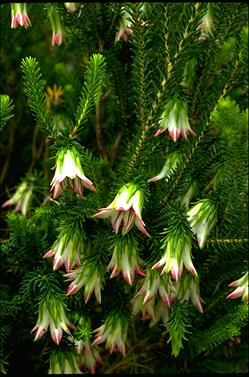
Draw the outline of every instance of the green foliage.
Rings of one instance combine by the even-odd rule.
[[[28,57],[24,59],[23,58],[21,67],[23,72],[24,78],[25,89],[28,100],[29,107],[38,121],[40,125],[45,132],[49,134],[52,132],[51,126],[51,122],[49,116],[48,110],[47,110],[45,102],[44,85],[41,72],[38,61],[34,58]]]
[[[8,95],[0,95],[0,131],[2,130],[5,125],[8,121],[8,120],[12,118],[14,114],[12,113],[14,108],[13,102],[12,99],[10,99]]]

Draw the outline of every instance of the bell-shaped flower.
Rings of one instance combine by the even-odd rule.
[[[31,204],[33,195],[33,190],[34,186],[33,182],[29,179],[24,179],[18,186],[16,191],[14,194],[10,199],[3,203],[2,207],[6,207],[8,206],[15,205],[14,212],[18,212],[19,211],[25,216],[27,215],[30,209]]]
[[[103,279],[104,273],[101,268],[95,262],[91,262],[86,259],[81,266],[74,270],[65,274],[66,279],[71,282],[67,290],[67,296],[75,293],[81,289],[84,285],[84,298],[86,304],[88,302],[94,290],[94,292],[98,303],[101,303],[101,290],[103,287]]]
[[[181,153],[178,150],[171,153],[170,153],[160,173],[152,178],[149,179],[148,182],[154,182],[162,179],[166,177],[166,178],[170,176],[170,175],[177,166],[183,162],[183,157]]]
[[[27,28],[32,25],[31,24],[30,20],[27,13],[27,8],[26,3],[11,3],[11,28],[15,28],[20,25],[21,26],[25,26],[23,27]]]
[[[51,337],[56,344],[59,345],[61,341],[63,333],[63,330],[69,334],[71,334],[68,327],[74,328],[74,325],[69,322],[66,315],[64,304],[60,298],[55,297],[51,295],[47,295],[39,304],[37,325],[36,323],[35,327],[30,331],[32,332],[36,331],[35,340],[40,339],[46,332],[50,328]]]
[[[147,270],[146,276],[142,282],[142,286],[135,295],[138,296],[142,295],[143,299],[143,304],[150,302],[152,298],[158,296],[169,308],[173,300],[175,292],[174,291],[174,287],[172,283],[169,275],[162,275],[160,276],[158,272],[151,270]]]
[[[74,350],[70,349],[60,349],[60,347],[58,350],[54,350],[50,353],[48,374],[65,374],[63,375],[72,374],[83,374],[78,365],[78,360],[77,356],[78,356]]]
[[[114,248],[111,260],[107,268],[111,271],[111,278],[119,276],[121,272],[123,276],[127,283],[131,285],[133,281],[135,276],[135,272],[142,276],[146,276],[140,266],[143,262],[138,255],[138,244],[135,238],[127,237],[122,236],[121,238],[115,240],[114,244]]]
[[[242,301],[247,304],[249,303],[248,296],[248,272],[246,272],[240,279],[236,280],[229,284],[229,287],[235,288],[236,289],[225,298],[229,299],[234,299],[240,297],[242,297]]]
[[[130,22],[128,17],[129,17],[128,13],[123,9],[121,11],[121,17],[119,25],[119,29],[116,34],[115,41],[116,42],[122,40],[127,41],[132,32],[131,26],[131,22]]]
[[[166,106],[165,110],[162,115],[159,122],[160,127],[155,134],[156,137],[160,135],[167,130],[169,131],[169,134],[175,143],[179,138],[181,134],[186,140],[189,132],[193,135],[195,135],[194,131],[191,129],[188,118],[187,103],[179,100],[174,101],[170,101]]]
[[[182,276],[180,281],[176,282],[175,286],[176,290],[176,298],[181,302],[189,302],[189,299],[190,300],[199,312],[203,313],[202,303],[204,303],[203,299],[200,297],[199,286],[199,280],[198,276],[194,276],[185,271]]]
[[[81,263],[80,260],[80,256],[82,253],[84,246],[84,239],[80,232],[76,232],[70,236],[70,235],[66,233],[62,230],[59,236],[54,243],[50,250],[46,252],[43,258],[54,257],[53,262],[53,270],[60,268],[64,264],[67,272],[75,267],[79,267]]]
[[[136,294],[132,299],[130,303],[131,304],[131,308],[132,316],[134,316],[134,317],[139,313],[141,312],[142,314],[142,318],[143,320],[152,319],[152,321],[155,317],[155,296],[152,297],[150,301],[144,303],[144,299],[143,295],[138,295]]]
[[[127,337],[128,323],[129,319],[121,313],[110,313],[107,317],[103,325],[93,331],[96,334],[92,345],[100,344],[106,341],[106,347],[108,347],[111,354],[116,350],[120,351],[125,356],[125,344]]]
[[[192,229],[193,233],[197,235],[198,244],[201,249],[203,248],[206,242],[208,236],[215,225],[217,221],[217,209],[214,203],[208,198],[205,198],[200,200],[187,212],[188,216],[188,220]]]
[[[55,6],[52,5],[49,7],[48,14],[52,30],[52,36],[51,43],[52,41],[52,46],[57,45],[61,45],[64,39],[64,29],[61,20],[60,16]]]
[[[165,327],[166,326],[169,319],[169,309],[168,305],[164,302],[160,300],[159,300],[155,306],[154,311],[154,316],[151,320],[149,326],[150,328],[157,324],[161,319],[163,323]]]
[[[197,276],[196,270],[192,262],[191,251],[192,246],[191,237],[186,234],[181,232],[181,230],[174,230],[173,232],[169,232],[164,240],[163,244],[161,248],[165,250],[162,257],[157,263],[153,265],[152,270],[157,269],[162,266],[164,266],[161,272],[161,274],[167,273],[171,272],[171,274],[177,282],[181,277],[183,270],[184,266],[193,276]]]
[[[97,346],[92,345],[89,339],[81,340],[79,340],[75,339],[74,342],[75,348],[78,355],[78,362],[81,370],[83,367],[87,368],[90,374],[95,374],[96,370],[96,366],[97,364],[102,365],[104,363],[99,353]]]
[[[133,226],[135,224],[142,233],[148,236],[148,233],[145,228],[145,225],[142,219],[141,214],[142,209],[143,205],[144,196],[143,191],[139,189],[137,185],[133,183],[129,183],[122,186],[112,203],[108,207],[100,208],[98,213],[97,213],[92,217],[101,218],[106,218],[110,217],[113,229],[115,233],[119,233],[118,232],[122,223],[122,235],[128,233]]]
[[[70,2],[66,3],[68,2],[64,3],[65,6],[68,12],[72,13],[76,11],[79,4],[78,3]]]
[[[92,182],[85,176],[81,165],[79,153],[74,146],[69,149],[67,148],[63,148],[58,151],[56,159],[56,168],[54,176],[51,182],[51,186],[52,186],[50,191],[54,190],[53,195],[54,198],[58,197],[62,192],[68,184],[78,195],[83,195],[83,186],[87,188],[92,191],[96,190],[95,189]]]

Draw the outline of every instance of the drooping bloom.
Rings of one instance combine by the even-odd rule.
[[[92,182],[85,176],[81,165],[79,153],[74,146],[69,149],[65,148],[60,149],[57,154],[56,159],[56,168],[54,176],[51,182],[51,186],[52,186],[50,191],[54,190],[53,195],[54,198],[58,197],[62,192],[68,184],[78,195],[83,195],[83,186],[87,188],[92,191],[96,190],[95,189]]]
[[[194,131],[191,129],[188,118],[187,103],[183,101],[178,100],[172,101],[174,100],[168,102],[159,122],[160,128],[156,131],[155,136],[159,136],[168,129],[170,137],[172,138],[175,143],[181,135],[186,139],[189,132],[193,135],[195,135]]]
[[[160,173],[152,178],[149,179],[148,182],[154,182],[162,179],[166,177],[166,178],[170,176],[170,175],[177,166],[183,162],[183,157],[181,153],[178,150],[171,153],[170,153]]]
[[[122,232],[123,235],[129,232],[132,227],[133,227],[134,223],[142,233],[148,236],[148,233],[145,228],[145,225],[142,219],[141,214],[142,209],[143,205],[144,196],[143,191],[139,189],[137,185],[133,183],[129,183],[122,186],[112,203],[108,207],[100,208],[98,213],[97,213],[92,217],[101,218],[106,218],[110,217],[113,229],[117,234],[123,221]]]
[[[31,24],[30,20],[27,13],[27,8],[26,3],[11,3],[11,18],[12,16],[11,23],[11,28],[15,28],[20,25],[21,26],[25,26],[23,27],[27,28],[32,25]]]
[[[28,176],[19,184],[16,191],[12,197],[10,199],[3,203],[2,207],[6,207],[8,206],[15,205],[14,212],[18,212],[19,211],[25,216],[26,216],[30,209],[31,204],[33,195],[34,184],[34,180],[33,178]]]
[[[115,41],[116,42],[121,40],[127,41],[132,32],[131,25],[131,23],[128,18],[129,16],[127,12],[123,9],[121,11],[121,17],[119,25],[119,29],[116,34]]]
[[[140,266],[143,262],[138,255],[138,244],[135,238],[127,237],[122,236],[122,238],[116,239],[114,243],[114,248],[111,260],[107,268],[111,271],[111,278],[119,276],[121,272],[125,280],[131,285],[133,281],[135,276],[135,272],[142,276],[146,276]]]
[[[203,41],[210,35],[212,35],[213,28],[214,26],[213,22],[212,9],[211,10],[212,4],[208,3],[207,4],[207,10],[204,16],[203,17],[202,22],[199,24],[198,28],[201,32],[201,34],[199,38],[199,41]]]
[[[183,270],[184,266],[193,276],[197,276],[196,270],[192,262],[191,250],[192,246],[191,237],[180,230],[176,229],[168,232],[166,237],[164,238],[162,247],[161,248],[165,250],[162,257],[152,268],[153,270],[158,268],[164,266],[161,272],[161,274],[167,273],[171,272],[172,276],[178,281],[181,277]]]
[[[234,299],[240,297],[242,297],[242,301],[247,304],[249,303],[248,296],[248,272],[246,272],[240,279],[236,280],[229,284],[229,287],[235,288],[236,289],[225,298],[229,299]]]
[[[78,312],[74,312],[73,318],[76,328],[73,332],[73,337],[72,335],[71,340],[74,345],[78,358],[78,364],[81,370],[84,367],[88,369],[89,373],[94,374],[96,370],[96,364],[103,365],[103,361],[99,354],[98,346],[93,346],[90,340],[92,336],[91,319],[84,314]]]
[[[66,233],[62,230],[60,234],[49,251],[47,251],[43,258],[54,257],[53,264],[53,270],[56,270],[64,264],[67,272],[75,267],[80,266],[80,256],[83,250],[84,246],[84,238],[81,232],[76,232],[70,236],[70,235]]]
[[[200,200],[187,212],[188,216],[188,220],[192,229],[193,233],[197,235],[198,244],[201,249],[203,248],[206,242],[208,236],[215,225],[217,221],[217,209],[214,203],[208,198],[205,198]]]
[[[153,297],[159,296],[162,301],[169,307],[174,298],[174,288],[170,276],[163,275],[159,275],[158,271],[148,270],[144,279],[142,283],[142,287],[137,291],[136,296],[142,295],[143,299],[142,303],[145,304],[151,301]]]
[[[101,303],[101,290],[103,287],[103,280],[104,272],[96,263],[85,260],[81,266],[74,270],[66,274],[67,280],[71,282],[67,290],[67,296],[77,292],[84,286],[84,298],[86,304],[88,302],[94,290],[94,292],[98,303]]]
[[[80,368],[84,367],[88,369],[89,373],[94,374],[95,374],[96,370],[96,364],[103,365],[103,361],[99,353],[97,346],[93,346],[88,339],[84,340],[76,340],[75,338],[74,343],[75,347],[78,354],[79,364]]]
[[[158,300],[158,301],[154,308],[154,315],[149,324],[149,326],[150,328],[157,324],[161,319],[163,323],[165,327],[166,326],[169,319],[169,309],[168,305],[164,302],[160,300]]]
[[[61,20],[60,16],[55,6],[51,5],[48,12],[51,25],[52,29],[52,36],[51,43],[52,41],[52,46],[57,45],[61,45],[64,39],[64,31]]]
[[[70,334],[68,326],[72,328],[76,327],[68,321],[65,310],[64,303],[58,298],[51,295],[47,295],[39,304],[37,325],[36,323],[35,327],[30,331],[32,332],[36,331],[35,341],[41,338],[46,332],[50,327],[50,333],[53,340],[58,346],[61,341],[63,333],[63,329],[66,333]]]
[[[180,281],[176,282],[175,286],[176,290],[176,298],[181,302],[189,302],[189,299],[190,300],[199,312],[203,313],[202,303],[204,303],[203,299],[200,297],[199,284],[199,280],[198,276],[194,276],[189,273],[190,272],[184,271]]]
[[[79,374],[83,374],[78,365],[77,355],[74,350],[68,348],[66,349],[61,349],[59,348],[58,350],[54,350],[50,353],[48,374]]]
[[[92,345],[100,344],[106,341],[106,347],[108,347],[111,355],[116,348],[119,351],[125,356],[125,343],[127,338],[128,322],[128,318],[120,313],[110,313],[107,317],[103,325],[93,331],[95,334],[96,332],[95,338]]]
[[[189,186],[189,187],[186,193],[181,196],[181,201],[183,205],[184,203],[186,207],[189,207],[189,204],[194,195],[196,195],[198,191],[198,185],[196,181],[194,179]]]
[[[68,12],[72,13],[76,11],[79,4],[77,3],[71,2],[73,3],[68,2],[70,3],[64,3],[65,6]]]

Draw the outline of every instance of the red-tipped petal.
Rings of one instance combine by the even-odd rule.
[[[51,248],[50,250],[46,252],[43,256],[43,258],[46,258],[54,256],[55,253],[54,252]]]
[[[67,290],[66,296],[67,294],[67,296],[72,294],[78,291],[79,289],[79,287],[78,286],[74,284],[70,284]]]
[[[140,276],[146,276],[145,272],[139,267],[136,267],[135,270]]]

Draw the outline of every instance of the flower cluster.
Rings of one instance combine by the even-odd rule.
[[[43,258],[54,257],[53,264],[53,270],[60,268],[64,264],[67,272],[73,269],[72,268],[80,266],[80,256],[82,251],[84,247],[84,238],[80,232],[75,232],[70,238],[70,235],[66,233],[62,229],[61,233],[54,243],[50,250],[46,252]]]
[[[229,287],[235,288],[236,289],[225,298],[229,299],[234,299],[240,297],[242,297],[242,301],[247,304],[249,303],[248,298],[248,272],[246,272],[240,279],[236,280],[229,284]]]
[[[205,198],[200,200],[187,212],[188,216],[188,220],[193,231],[197,236],[198,243],[200,248],[202,249],[206,242],[208,236],[215,225],[217,221],[217,209],[214,203],[208,198]]]
[[[171,272],[172,276],[178,281],[181,277],[183,270],[184,266],[193,276],[197,276],[197,272],[192,262],[191,248],[192,250],[192,241],[191,236],[187,234],[177,228],[172,231],[168,231],[163,243],[162,247],[164,251],[162,258],[155,264],[153,265],[152,270],[157,269],[162,266],[164,266],[161,272],[161,274],[167,273]]]
[[[35,340],[40,339],[46,332],[50,328],[51,337],[56,344],[59,345],[61,341],[63,333],[63,329],[66,333],[70,334],[69,327],[74,328],[76,327],[68,321],[67,317],[65,312],[64,305],[60,298],[55,297],[51,295],[47,295],[39,304],[37,325],[36,323],[35,327],[30,331],[32,332],[36,331]]]
[[[119,313],[110,313],[107,317],[103,325],[93,331],[96,333],[95,338],[92,345],[100,344],[106,341],[106,347],[108,347],[111,355],[116,348],[119,351],[125,356],[125,344],[127,336],[128,324],[128,320],[126,316]]]
[[[27,28],[32,25],[31,24],[30,20],[27,13],[27,8],[26,3],[11,3],[11,28],[15,28],[20,25],[21,26],[25,26],[23,27]]]
[[[135,272],[142,276],[146,276],[140,266],[143,262],[138,255],[138,246],[137,242],[135,238],[127,237],[123,236],[115,240],[114,244],[114,248],[111,260],[107,268],[111,271],[111,278],[119,276],[121,272],[125,280],[131,285],[133,282],[135,276]]]
[[[123,235],[129,232],[135,224],[142,233],[148,236],[148,233],[145,228],[145,225],[142,219],[141,214],[142,209],[143,205],[144,196],[143,191],[139,189],[137,185],[133,183],[129,183],[122,186],[119,191],[112,203],[108,207],[100,208],[98,213],[97,213],[92,217],[101,218],[106,218],[110,217],[113,229],[117,234],[123,221],[122,232]]]
[[[85,176],[82,168],[80,160],[80,156],[78,152],[75,147],[69,148],[63,148],[58,151],[56,159],[56,168],[54,176],[51,183],[51,191],[54,190],[53,195],[54,198],[57,198],[67,186],[69,184],[72,189],[79,195],[83,195],[83,186],[84,186],[93,192],[95,189],[92,182]]]
[[[18,185],[17,189],[12,197],[5,202],[3,203],[2,208],[7,207],[13,205],[15,205],[14,212],[18,212],[19,211],[25,216],[27,215],[30,209],[31,204],[32,200],[34,185],[34,180],[33,178],[28,176]]]
[[[193,135],[195,135],[194,131],[191,129],[188,118],[187,106],[186,102],[178,100],[173,100],[168,102],[162,115],[160,119],[159,124],[160,128],[156,131],[155,136],[159,136],[168,129],[170,137],[172,138],[175,143],[178,140],[181,134],[186,140],[189,132]]]
[[[101,290],[103,287],[103,272],[99,265],[94,262],[90,262],[85,259],[81,266],[72,271],[65,274],[66,279],[71,282],[67,290],[67,296],[75,293],[81,289],[84,285],[84,298],[86,304],[88,302],[94,290],[94,292],[98,303],[101,303]]]

